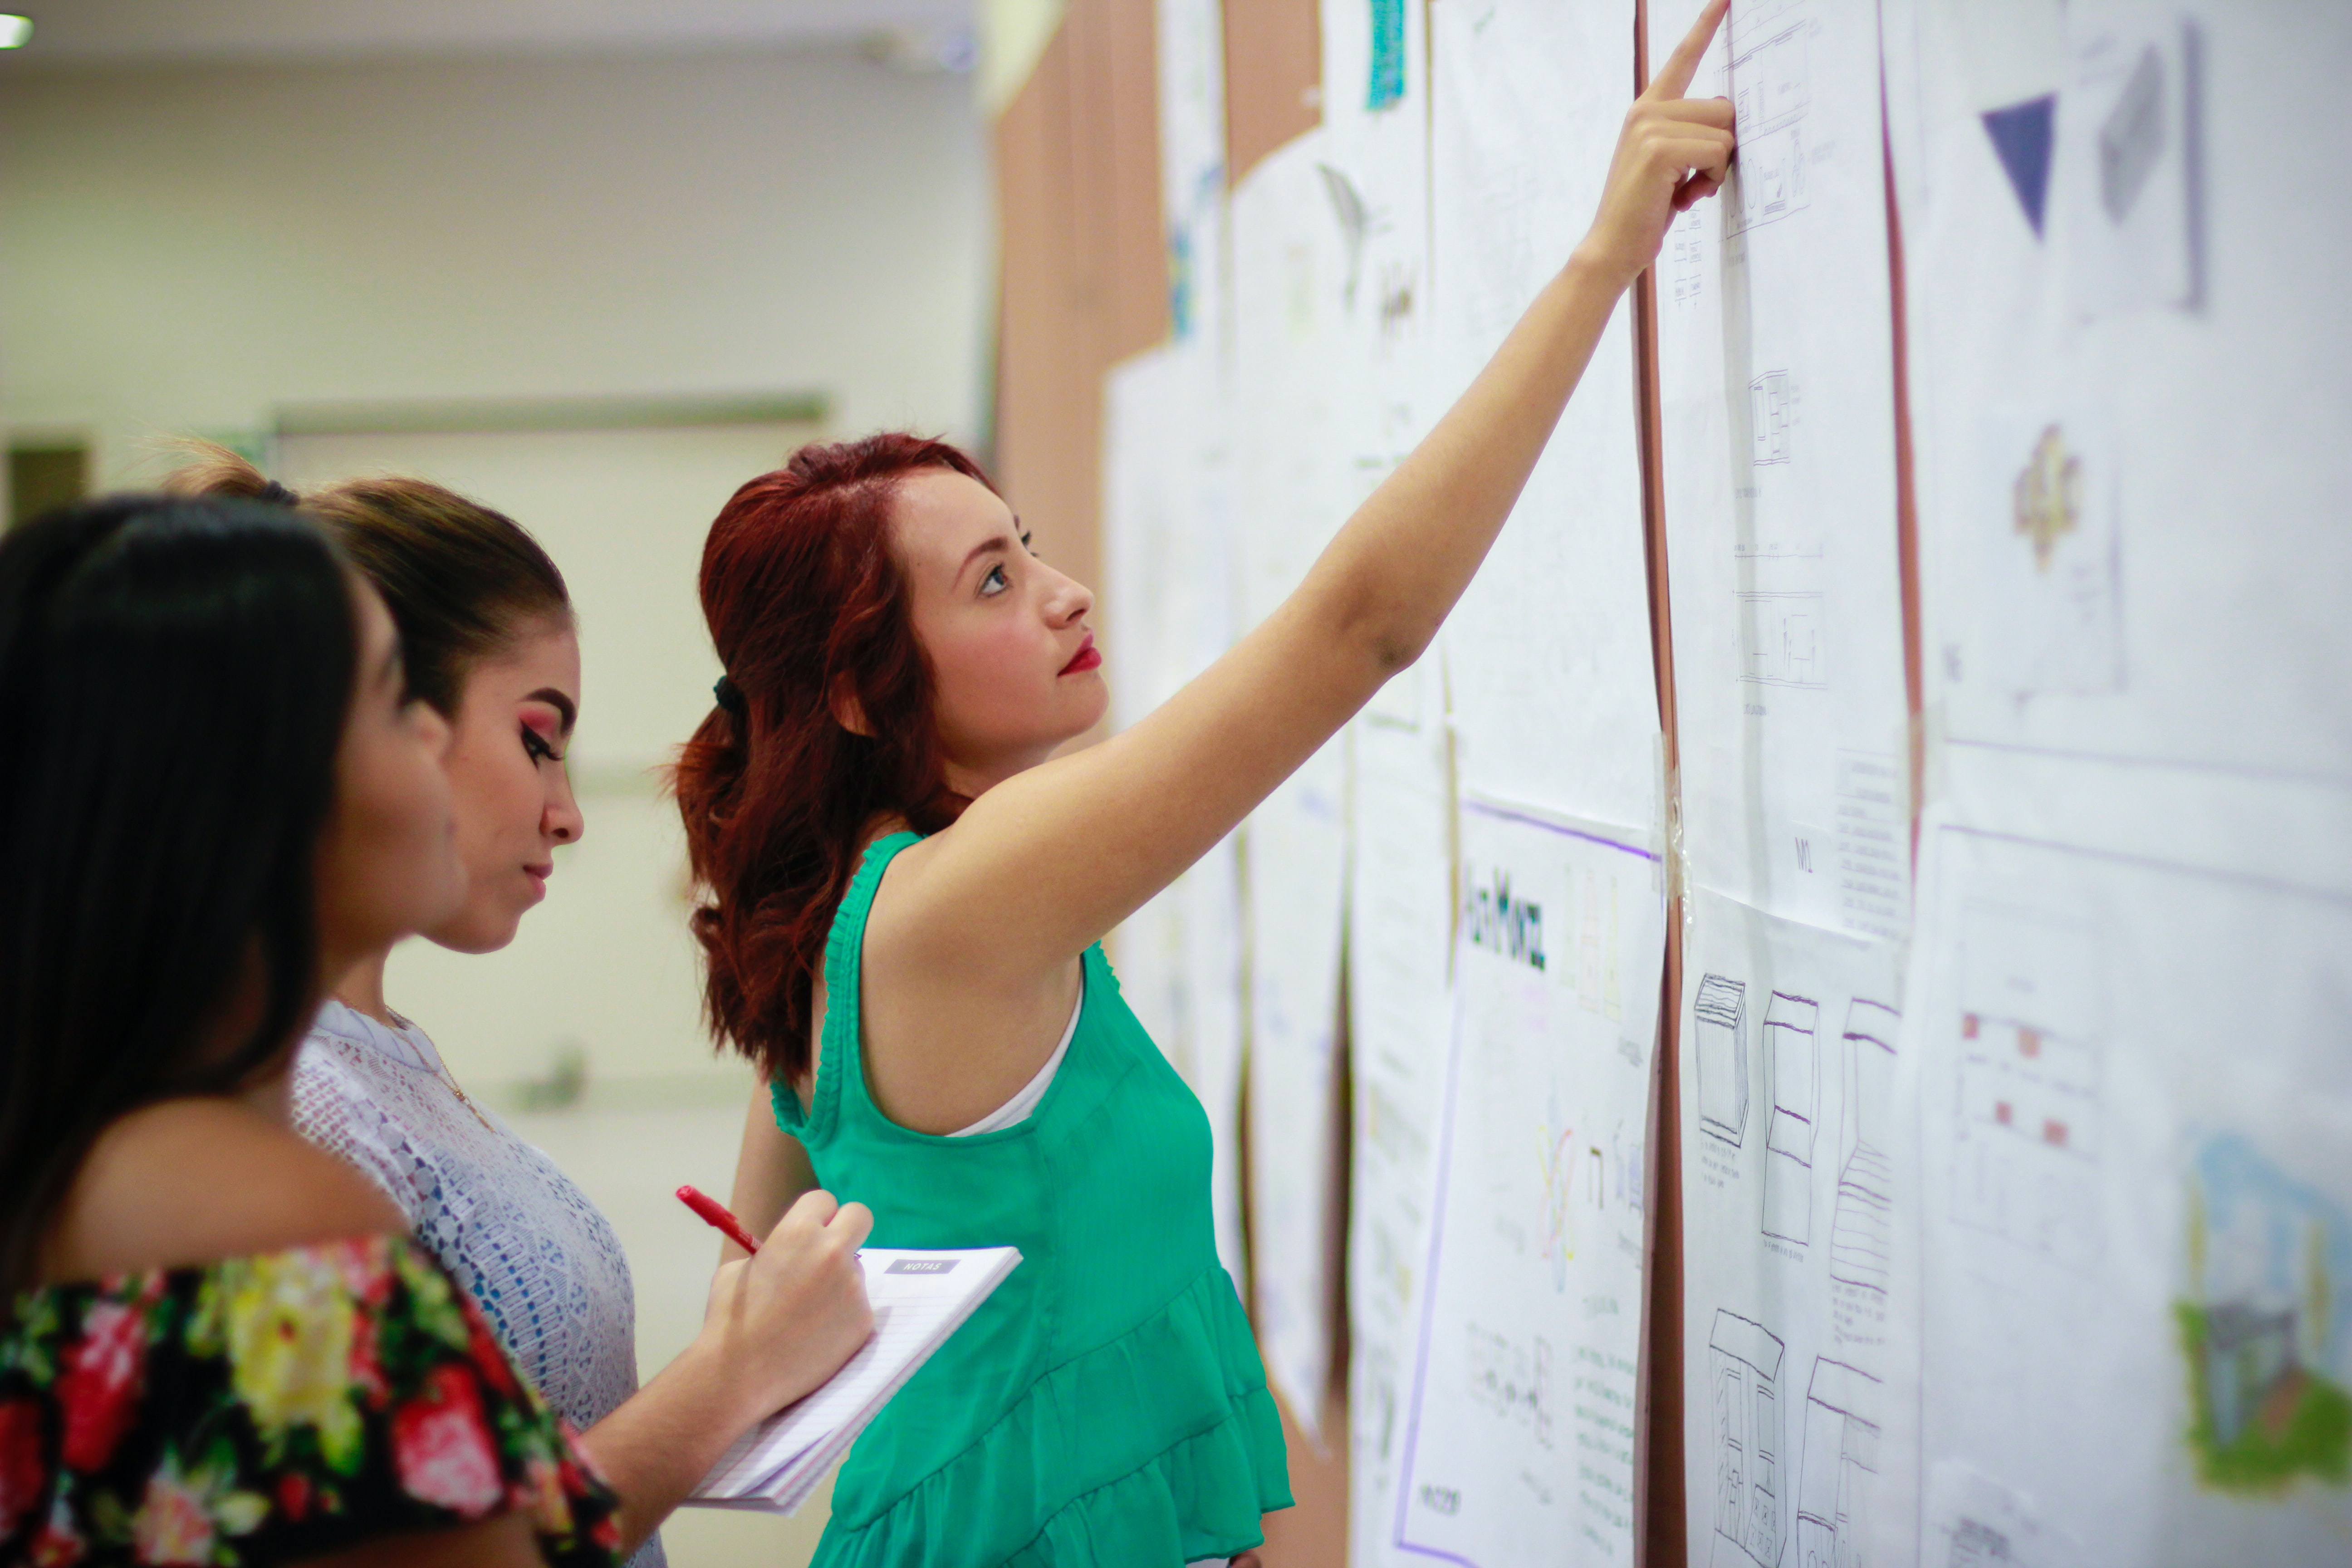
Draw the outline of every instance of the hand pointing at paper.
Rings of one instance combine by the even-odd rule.
[[[1654,260],[1672,217],[1721,187],[1735,150],[1734,106],[1725,98],[1690,99],[1685,97],[1703,56],[1727,13],[1728,0],[1713,0],[1629,110],[1612,161],[1600,211],[1581,249],[1608,263],[1628,281]]]

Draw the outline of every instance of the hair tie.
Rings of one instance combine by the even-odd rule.
[[[300,497],[296,491],[278,480],[272,479],[266,481],[255,498],[261,502],[292,508],[300,507]]]
[[[748,718],[748,705],[741,691],[730,678],[722,674],[713,685],[712,693],[717,705],[740,721]]]

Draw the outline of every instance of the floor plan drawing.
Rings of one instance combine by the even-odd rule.
[[[1842,1045],[1843,1118],[1839,1145],[1839,1171],[1831,1236],[1830,1271],[1832,1279],[1883,1293],[1887,1289],[1892,1242],[1893,1169],[1887,1142],[1892,1131],[1895,1042],[1901,1015],[1882,1004],[1857,997],[1852,1001]]]
[[[1745,1040],[1745,985],[1712,973],[1703,979],[1694,1005],[1694,1029],[1699,1088],[1698,1103],[1702,1130],[1737,1148],[1743,1143],[1748,1110],[1748,1068]]]
[[[1737,595],[1742,658],[1741,679],[1762,684],[1820,688],[1829,685],[1823,645],[1822,595],[1817,593],[1740,593]]]
[[[1752,447],[1751,463],[1756,467],[1790,461],[1790,428],[1794,419],[1795,387],[1787,371],[1770,371],[1749,383],[1750,425]]]
[[[1774,992],[1768,1005],[1763,1030],[1764,1058],[1771,1089],[1772,1112],[1768,1132],[1763,1194],[1762,1233],[1802,1245],[1811,1240],[1811,1178],[1816,1114],[1815,1078],[1819,1005],[1812,999]]]
[[[1712,1560],[1715,1568],[1777,1568],[1786,1537],[1786,1476],[1782,1462],[1781,1394],[1779,1383],[1785,1342],[1755,1321],[1725,1310],[1717,1310],[1709,1341],[1709,1394],[1715,1479],[1712,1512],[1716,1536]]]
[[[1772,222],[1808,205],[1804,164],[1808,144],[1803,123],[1811,95],[1807,52],[1811,18],[1802,9],[1785,10],[1741,27],[1736,19],[1729,75],[1740,152],[1733,175],[1737,201],[1727,209],[1727,232],[1738,233]]]
[[[1815,1359],[1806,1399],[1796,1520],[1796,1568],[1861,1568],[1871,1493],[1880,1465],[1879,1380],[1846,1363],[1822,1357]]]

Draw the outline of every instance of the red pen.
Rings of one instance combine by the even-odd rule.
[[[757,1253],[760,1244],[751,1237],[730,1211],[690,1184],[677,1188],[676,1195],[699,1217],[749,1252]]]

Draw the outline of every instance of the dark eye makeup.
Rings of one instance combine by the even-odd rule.
[[[536,729],[527,724],[520,729],[524,751],[535,762],[562,762],[562,758]]]

